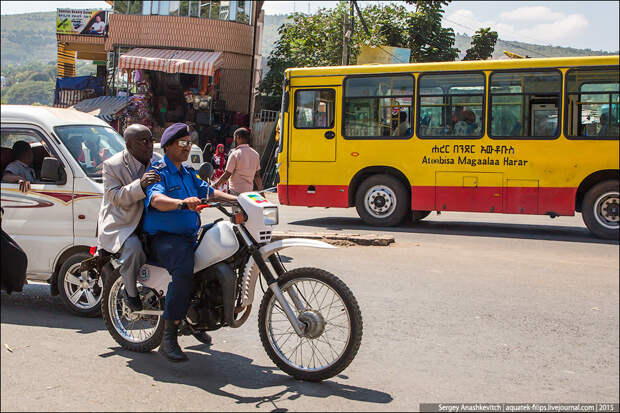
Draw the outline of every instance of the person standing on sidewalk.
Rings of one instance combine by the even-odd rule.
[[[229,193],[236,195],[241,193],[253,191],[255,182],[258,191],[262,190],[262,180],[260,174],[260,158],[258,153],[249,146],[250,138],[250,131],[246,128],[239,128],[234,133],[234,138],[236,147],[230,152],[227,163],[225,173],[215,182],[214,187],[217,187],[228,180],[229,189]]]

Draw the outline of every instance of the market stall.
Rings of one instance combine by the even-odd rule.
[[[226,111],[226,101],[221,99],[220,86],[220,69],[222,62],[222,53],[216,52],[146,48],[135,48],[120,56],[118,68],[127,75],[129,104],[126,124],[141,123],[152,129],[154,137],[159,140],[164,129],[177,121],[187,123],[192,129],[192,138],[202,149],[207,142],[214,144],[223,143],[230,147],[234,127],[248,126],[247,114]]]

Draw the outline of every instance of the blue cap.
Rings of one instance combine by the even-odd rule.
[[[175,123],[167,128],[163,133],[161,139],[160,144],[162,148],[180,138],[191,135],[190,134],[189,126],[184,123]]]

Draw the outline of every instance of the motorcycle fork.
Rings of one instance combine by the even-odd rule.
[[[277,280],[270,269],[267,265],[255,243],[247,233],[244,228],[240,228],[240,233],[261,273],[273,293],[275,298],[282,308],[287,318],[291,324],[297,335],[301,337],[305,335],[306,324],[300,321],[284,296],[278,284]],[[289,294],[298,312],[302,312],[305,308],[296,291],[290,291],[294,289],[289,289]],[[281,263],[277,257],[272,254],[268,259],[273,266],[278,276],[281,276],[285,271]]]

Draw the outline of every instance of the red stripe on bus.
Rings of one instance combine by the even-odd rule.
[[[348,186],[324,185],[288,185],[287,192],[281,190],[284,185],[278,185],[278,196],[280,203],[284,202],[289,205],[302,206],[333,207],[348,207]],[[288,197],[288,203],[286,201]]]
[[[412,192],[411,205],[413,210],[428,210],[474,212],[495,212],[515,214],[547,214],[552,213],[558,215],[573,216],[575,211],[576,188],[537,187],[496,187],[412,186]],[[337,207],[348,207],[348,186],[316,185],[311,187],[307,185],[280,185],[278,187],[278,197],[280,204],[298,206]]]
[[[576,192],[577,188],[533,187],[487,187],[425,186],[413,186],[412,191],[412,210],[428,210],[474,212],[500,212],[514,214],[544,214],[553,213],[557,215],[574,215]]]

